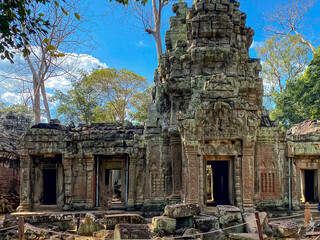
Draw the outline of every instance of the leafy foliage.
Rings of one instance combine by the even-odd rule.
[[[274,95],[276,107],[271,113],[271,118],[279,120],[281,124],[284,128],[288,128],[295,124],[307,119],[320,119],[320,51],[319,48],[313,58],[309,64],[307,69],[304,74],[304,75],[296,77],[288,81],[286,89],[281,93],[275,93]]]
[[[0,55],[2,59],[7,59],[13,62],[14,53],[9,48],[16,49],[24,48],[23,52],[25,56],[29,53],[26,47],[29,41],[29,35],[33,34],[37,31],[42,31],[40,32],[46,33],[49,25],[50,25],[48,21],[43,19],[44,15],[40,13],[36,16],[32,16],[30,7],[34,2],[46,4],[49,0],[20,0],[16,1],[0,1],[0,30],[1,34],[0,47]]]
[[[33,113],[32,109],[28,108],[27,106],[22,104],[18,104],[7,106],[2,102],[0,102],[0,112],[5,113],[11,112],[10,111],[19,113],[23,115],[28,116],[28,117],[33,118]]]
[[[105,69],[97,69],[89,75],[83,74],[82,79],[73,83],[72,88],[67,94],[63,94],[61,91],[57,91],[53,99],[61,103],[57,109],[57,114],[66,125],[70,121],[77,123],[83,123],[90,124],[94,122],[119,122],[124,125],[127,121],[142,122],[147,118],[147,107],[149,102],[151,102],[151,94],[147,84],[147,80],[131,71],[124,69],[119,71],[113,68],[107,68]]]
[[[304,71],[311,56],[311,50],[304,44],[302,44],[299,37],[295,35],[291,35],[284,38],[277,36],[273,37],[265,42],[263,46],[257,48],[258,56],[263,59],[262,68],[262,77],[264,81],[265,87],[265,92],[264,90],[265,98],[265,103],[269,109],[272,108],[273,102],[273,97],[272,97],[275,92],[282,92],[285,90],[287,82],[295,78]]]
[[[56,89],[55,96],[50,99],[52,101],[58,101],[60,104],[56,111],[59,118],[66,124],[71,121],[79,123],[83,123],[90,124],[94,121],[95,113],[94,115],[95,110],[98,106],[98,98],[100,94],[99,92],[96,92],[96,89],[88,83],[88,74],[83,74],[81,79],[72,83],[72,89],[66,94]]]
[[[42,34],[47,34],[53,23],[50,20],[48,16],[42,12],[34,13],[35,6],[39,3],[44,5],[53,2],[56,8],[58,8],[68,17],[68,11],[66,11],[64,7],[60,6],[59,1],[45,0],[18,0],[14,1],[0,1],[0,30],[1,34],[0,47],[0,56],[2,60],[7,59],[13,64],[14,55],[18,50],[22,49],[24,57],[28,56],[31,50],[27,47],[30,43],[30,36]],[[56,58],[65,56],[62,53],[58,54],[55,46],[49,44],[49,39],[45,38],[42,42],[48,43],[47,50],[51,52],[52,56]],[[79,15],[76,11],[73,16],[80,21]],[[53,9],[53,5],[48,7]],[[66,0],[60,0],[64,2]]]

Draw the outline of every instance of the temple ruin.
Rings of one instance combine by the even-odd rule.
[[[20,181],[20,160],[18,152],[18,140],[21,135],[31,126],[31,121],[29,118],[17,113],[11,112],[6,113],[0,112],[0,198],[4,198],[10,202],[15,209],[19,203]]]
[[[20,211],[96,209],[119,209],[148,211],[162,210],[166,204],[181,202],[198,203],[201,207],[220,205],[232,205],[245,208],[276,209],[283,209],[291,206],[297,209],[305,201],[318,202],[320,194],[320,175],[319,171],[320,153],[320,122],[315,120],[307,121],[296,126],[288,133],[281,131],[276,122],[271,122],[262,105],[263,83],[259,75],[261,69],[260,60],[248,57],[254,31],[250,27],[246,27],[246,14],[239,10],[240,3],[234,0],[197,0],[189,9],[186,3],[173,4],[173,12],[177,15],[170,18],[170,28],[165,37],[166,51],[160,58],[158,68],[155,73],[153,95],[154,103],[149,106],[148,118],[144,126],[124,126],[106,123],[77,126],[61,126],[59,122],[43,123],[33,126],[22,138],[19,151],[21,172]]]

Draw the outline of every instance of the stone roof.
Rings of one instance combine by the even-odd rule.
[[[290,132],[293,136],[304,135],[320,135],[320,120],[307,120],[297,124],[293,125],[293,126],[290,131]]]
[[[16,135],[5,132],[0,132],[0,152],[4,152],[13,153],[17,155],[17,146],[18,136]]]

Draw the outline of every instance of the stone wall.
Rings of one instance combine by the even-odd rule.
[[[26,115],[10,111],[11,112],[6,113],[0,112],[0,131],[3,132],[12,133],[20,136],[22,134],[30,127],[32,122],[30,116],[26,116]]]
[[[14,199],[14,202],[12,202],[12,207],[17,207],[16,205],[20,190],[20,165],[19,156],[17,150],[18,140],[20,136],[24,133],[31,123],[30,119],[20,114],[14,112],[4,113],[0,113],[0,195],[4,196],[7,199]]]
[[[97,179],[104,160],[110,162],[112,158],[120,158],[124,160],[124,164],[117,165],[113,168],[123,168],[125,173],[128,174],[127,181],[129,185],[126,194],[127,206],[134,208],[134,205],[144,200],[144,195],[139,193],[144,193],[146,188],[143,173],[146,165],[145,152],[145,144],[143,140],[143,127],[139,126],[135,127],[124,127],[113,124],[93,124],[90,126],[68,128],[59,124],[39,124],[32,127],[23,137],[21,143],[20,148],[22,171],[21,175],[22,179],[21,194],[21,209],[36,210],[46,209],[47,206],[43,206],[43,185],[41,177],[35,178],[41,175],[44,169],[50,168],[49,162],[56,164],[52,166],[57,172],[57,188],[56,203],[53,208],[60,209],[91,209],[96,207],[97,193],[102,194],[101,184],[97,192]],[[109,207],[107,202],[99,202],[100,207]],[[101,201],[109,197],[99,195]],[[105,180],[101,179],[99,181],[103,182]],[[34,184],[36,180],[38,184]]]

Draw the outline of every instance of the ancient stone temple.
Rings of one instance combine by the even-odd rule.
[[[0,195],[8,200],[12,200],[14,197],[18,197],[20,189],[20,166],[19,155],[17,150],[18,140],[21,135],[31,126],[31,120],[23,115],[12,112],[4,113],[0,111]],[[15,200],[12,206],[16,205]]]
[[[20,210],[34,210],[55,209],[59,210],[120,208],[131,210],[161,210],[167,203],[184,202],[198,203],[201,207],[219,205],[232,205],[248,208],[288,207],[289,203],[296,207],[307,199],[317,201],[320,194],[317,171],[320,152],[319,146],[320,140],[319,128],[315,128],[311,135],[302,127],[288,135],[270,120],[262,105],[263,85],[259,73],[261,69],[260,60],[248,57],[254,31],[246,25],[246,14],[239,10],[240,4],[234,0],[197,0],[189,9],[186,3],[173,4],[173,10],[176,15],[170,19],[170,29],[165,36],[166,52],[159,58],[159,65],[155,75],[155,86],[153,90],[154,103],[149,106],[149,113],[145,126],[123,126],[109,123],[65,127],[56,122],[34,125],[22,138],[20,151],[21,163],[21,199]],[[307,141],[311,142],[307,147],[303,144]],[[319,125],[312,123],[309,127]]]

